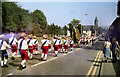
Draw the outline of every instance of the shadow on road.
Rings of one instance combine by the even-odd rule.
[[[8,64],[14,67],[18,67],[19,65],[20,64],[10,63]]]

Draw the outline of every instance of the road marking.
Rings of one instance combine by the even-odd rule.
[[[57,58],[59,57],[55,57],[55,58],[50,59],[46,61],[40,62],[36,64],[32,65],[32,67],[34,67],[42,64],[48,62]]]
[[[10,73],[4,76],[3,77],[9,76],[14,74],[12,73]]]
[[[59,57],[55,57],[46,61],[40,62],[31,66],[32,67],[34,67],[42,64],[53,60],[58,58]],[[67,55],[75,51],[71,51],[66,54],[61,55],[60,57],[63,56]],[[8,76],[13,75],[13,73],[8,73],[10,74],[5,75],[5,77]],[[81,49],[80,47],[79,49],[75,49],[77,50]],[[4,76],[3,75],[3,77],[4,77]]]
[[[97,68],[97,67],[96,65],[94,69],[93,68],[92,76],[94,76],[96,72]],[[99,63],[101,56],[102,52],[101,52],[96,64],[97,66],[98,64]]]
[[[95,59],[88,72],[86,77],[88,77],[90,74],[93,68],[93,66],[95,63],[100,53],[100,50],[97,54],[96,58]]]
[[[53,60],[58,58],[59,57],[55,57],[46,61],[40,62],[31,66],[32,67],[34,67],[42,64]],[[75,51],[71,51],[66,54],[61,55],[60,57],[63,56],[67,55]]]
[[[82,48],[79,48],[75,50],[80,50]]]

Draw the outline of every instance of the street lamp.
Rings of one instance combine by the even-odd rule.
[[[82,34],[82,22],[81,24],[81,36]],[[86,16],[89,14],[82,14]],[[82,15],[81,17],[81,23],[82,21]]]

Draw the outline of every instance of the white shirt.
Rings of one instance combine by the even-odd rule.
[[[36,39],[34,39],[33,38],[34,44],[35,44],[39,44],[38,43],[38,40]],[[37,41],[36,43],[34,42],[37,40]]]
[[[6,50],[6,48],[11,48],[10,45],[7,44],[6,41],[4,41],[0,50]],[[0,40],[0,46],[2,41],[3,40]]]
[[[90,39],[88,39],[88,42],[90,42]]]
[[[84,41],[85,42],[88,40],[85,38]]]
[[[106,45],[106,48],[110,48],[111,44],[111,43],[107,41],[103,44]]]
[[[21,38],[18,42],[18,49],[20,49],[20,44],[22,40],[23,40],[22,44],[21,49],[24,50],[28,49],[27,41],[22,39]]]
[[[12,42],[13,38],[15,39],[14,40],[12,44],[12,45],[16,45],[17,41],[18,42],[16,38],[15,37],[11,37],[9,39],[9,44]]]
[[[55,45],[59,45],[59,41],[60,40],[55,39],[53,41],[55,44]],[[55,42],[57,40],[56,44]]]
[[[44,46],[48,46],[49,44],[49,40],[44,39],[40,41],[42,42],[42,44],[46,41],[47,41],[44,45]]]
[[[51,43],[50,39],[49,41],[48,39],[49,43],[50,45]]]
[[[70,40],[70,44],[73,44],[74,43],[73,40]]]
[[[34,42],[34,41],[35,40],[31,39],[32,40],[28,39],[27,38],[27,42],[30,40],[29,44],[28,45],[28,46],[32,46],[35,45]]]
[[[64,45],[67,45],[68,43],[68,41],[66,40],[64,40]]]

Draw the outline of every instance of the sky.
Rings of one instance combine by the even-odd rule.
[[[42,11],[45,15],[47,19],[48,24],[49,24],[56,23],[54,24],[61,26],[62,28],[65,24],[66,25],[75,18],[76,19],[80,20],[82,25],[94,25],[94,21],[95,17],[98,17],[98,25],[101,26],[110,26],[117,16],[117,2],[89,2],[35,2],[37,1],[33,2],[29,1],[30,2],[19,2],[19,5],[23,6],[21,7],[28,10],[30,11],[28,12],[32,12],[36,9],[38,9]],[[84,15],[87,14],[89,15]]]
[[[6,1],[11,1],[24,2],[115,2],[119,0],[8,0]]]

